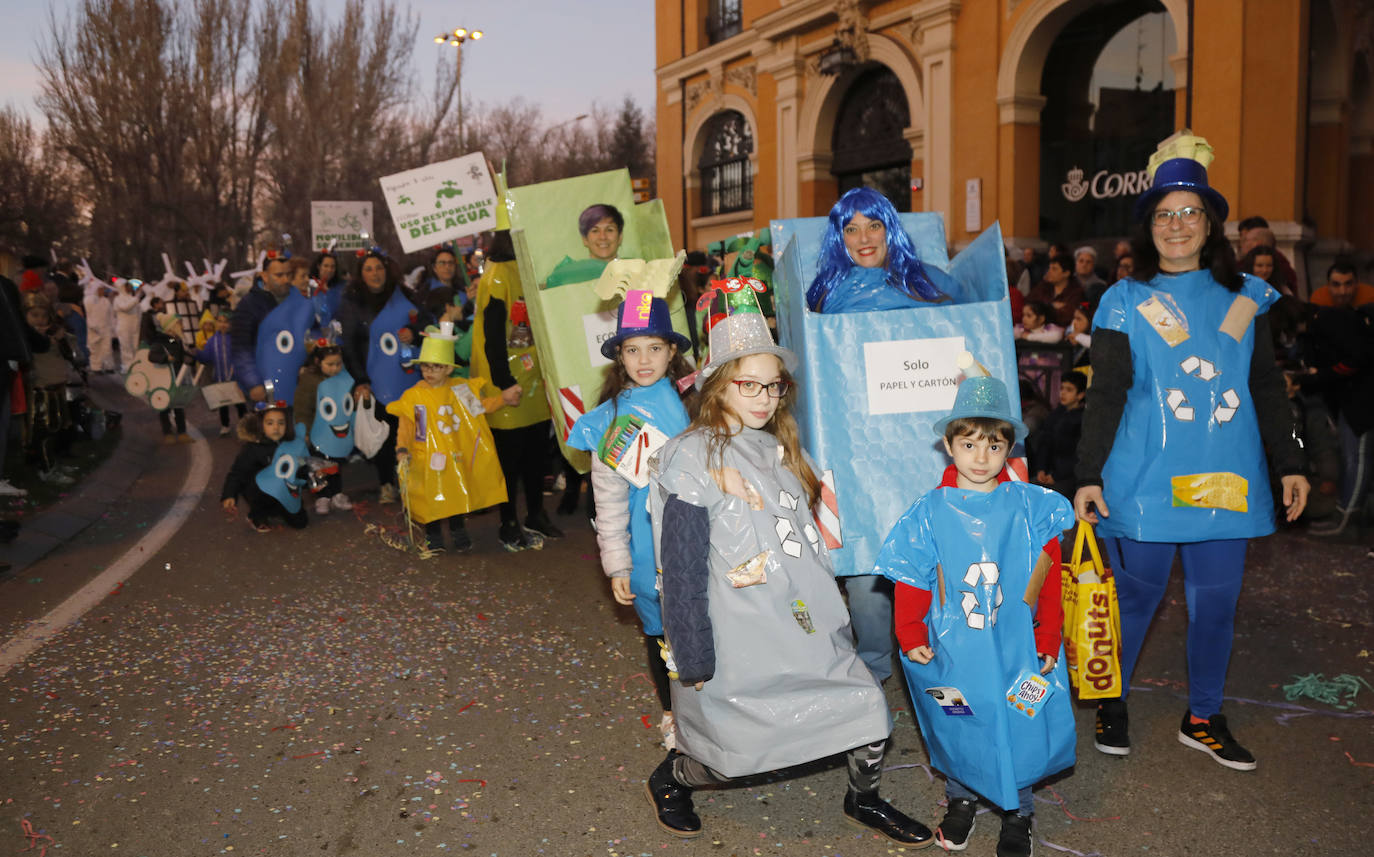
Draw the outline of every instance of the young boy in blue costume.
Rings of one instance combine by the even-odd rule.
[[[955,479],[919,498],[896,524],[879,553],[875,569],[897,583],[896,626],[906,658],[903,663],[921,731],[934,766],[946,775],[949,807],[935,838],[946,851],[966,849],[980,795],[1006,811],[996,852],[999,857],[1028,857],[1031,853],[1031,785],[1074,764],[1075,734],[1057,621],[1038,609],[1051,558],[1041,549],[1073,521],[1072,507],[1064,497],[1041,486],[1001,480],[1008,451],[1027,434],[1025,425],[1012,414],[1005,384],[991,377],[971,377],[960,385],[952,412],[933,426],[953,460]]]

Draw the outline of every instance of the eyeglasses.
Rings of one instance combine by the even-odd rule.
[[[1157,228],[1163,228],[1168,227],[1171,221],[1176,218],[1184,225],[1192,226],[1200,222],[1205,212],[1202,208],[1189,206],[1173,211],[1160,209],[1155,211],[1151,216],[1152,225]]]
[[[786,395],[791,386],[789,381],[776,381],[766,384],[752,380],[736,380],[732,379],[730,383],[735,384],[739,391],[740,395],[746,398],[757,398],[766,388],[769,398],[779,399]]]

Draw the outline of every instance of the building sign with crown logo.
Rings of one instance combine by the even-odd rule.
[[[1076,203],[1090,195],[1094,199],[1107,199],[1124,196],[1135,197],[1149,187],[1148,170],[1125,172],[1111,172],[1106,169],[1098,170],[1090,180],[1086,179],[1084,171],[1076,165],[1067,172],[1067,182],[1061,185],[1061,190],[1065,199],[1072,203]]]

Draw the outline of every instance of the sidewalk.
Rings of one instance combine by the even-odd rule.
[[[159,446],[161,432],[156,413],[146,403],[125,394],[120,374],[91,376],[89,388],[91,399],[99,408],[118,411],[122,414],[118,446],[103,463],[74,486],[68,496],[29,519],[24,520],[17,538],[3,549],[3,557],[12,567],[0,577],[0,582],[19,574],[79,534],[104,515],[107,509],[125,496],[136,479],[146,470]]]

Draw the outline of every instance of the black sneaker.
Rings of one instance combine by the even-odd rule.
[[[654,771],[646,783],[646,793],[655,810],[657,822],[661,828],[673,835],[682,838],[692,838],[701,835],[701,821],[694,809],[691,788],[678,783],[671,773],[675,753],[670,752],[663,762]]]
[[[930,829],[901,812],[875,794],[861,796],[848,789],[842,805],[846,823],[875,832],[895,843],[915,850],[929,846],[934,842],[934,836]]]
[[[976,801],[951,798],[948,802],[946,813],[935,832],[936,843],[945,851],[962,851],[966,849],[969,837],[975,825],[977,806]]]
[[[1031,857],[1033,850],[1032,826],[1033,816],[1025,816],[1013,811],[1004,815],[996,851],[996,857]]]
[[[1103,699],[1099,704],[1096,715],[1096,732],[1094,742],[1096,749],[1105,754],[1120,756],[1130,755],[1130,744],[1128,734],[1128,719],[1127,706],[1123,698]]]
[[[463,526],[453,526],[450,530],[450,534],[453,544],[453,551],[456,553],[464,553],[472,550],[473,544],[471,537]]]
[[[541,510],[538,514],[527,517],[524,523],[525,529],[539,534],[548,539],[558,539],[564,537],[565,533],[550,520],[546,513]]]
[[[499,538],[503,546],[507,551],[516,552],[528,549],[539,550],[543,548],[544,541],[541,535],[526,530],[520,526],[518,522],[511,521],[502,523],[499,532]]]
[[[1191,713],[1185,710],[1178,735],[1179,742],[1186,746],[1209,753],[1216,762],[1234,770],[1245,771],[1254,770],[1257,766],[1254,756],[1238,743],[1229,732],[1225,716],[1217,713],[1204,723],[1193,723]]]

